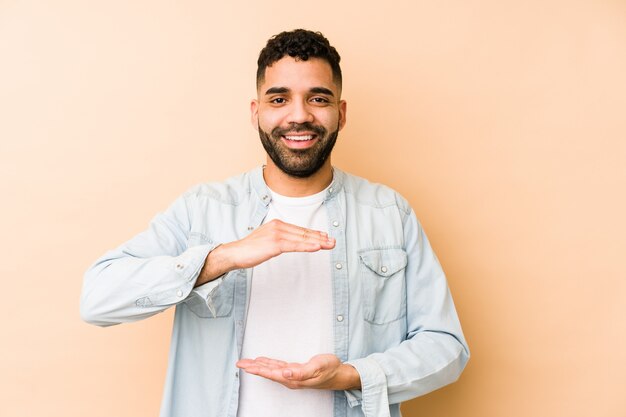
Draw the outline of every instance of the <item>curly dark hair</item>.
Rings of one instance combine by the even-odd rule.
[[[341,58],[337,51],[321,33],[302,29],[297,29],[289,32],[285,31],[269,39],[266,45],[261,51],[257,62],[258,64],[256,80],[257,82],[257,88],[264,81],[265,71],[267,67],[278,61],[287,55],[299,60],[307,61],[310,57],[320,58],[328,62],[331,67],[335,83],[341,88],[342,82],[342,75],[339,63]]]

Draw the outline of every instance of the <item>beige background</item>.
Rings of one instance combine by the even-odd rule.
[[[459,383],[403,405],[405,416],[489,417],[554,416],[626,416],[626,330],[624,262],[626,243],[626,4],[623,0],[463,1],[273,1],[257,2],[161,1],[34,1],[0,0],[0,155],[2,318],[0,353],[0,416],[157,416],[165,370],[172,311],[143,322],[103,329],[81,323],[77,310],[83,272],[95,258],[141,230],[178,195],[195,183],[221,179],[263,163],[263,151],[249,122],[248,104],[253,95],[256,56],[268,37],[284,29],[303,27],[322,30],[342,54],[349,119],[332,160],[343,169],[395,187],[410,200],[424,225],[446,271],[473,357]]]

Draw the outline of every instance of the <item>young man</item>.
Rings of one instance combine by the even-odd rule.
[[[104,326],[146,318],[176,304],[170,357],[161,416],[304,417],[400,416],[400,402],[431,391],[456,380],[470,358],[443,272],[409,204],[391,189],[345,173],[331,166],[331,151],[346,120],[346,102],[341,99],[340,55],[320,33],[297,30],[280,34],[269,40],[258,59],[257,98],[251,102],[252,120],[268,156],[265,166],[225,181],[194,187],[153,220],[151,228],[99,259],[86,273],[81,302],[81,314],[87,322]]]

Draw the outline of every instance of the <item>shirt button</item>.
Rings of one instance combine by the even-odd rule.
[[[176,268],[179,269],[183,269],[184,267],[184,265],[179,263],[179,264],[176,265]]]
[[[337,263],[335,266],[337,270],[338,268],[338,270],[342,269],[342,265],[341,263]]]
[[[339,222],[337,221],[333,221],[333,226],[337,227],[339,226]]]
[[[384,273],[386,273],[388,270],[386,266],[382,266],[381,268],[381,272]]]
[[[177,293],[176,293],[178,297],[182,297],[183,296],[183,292],[182,290],[178,290]]]
[[[331,186],[328,191],[330,193],[334,192],[333,191],[333,189]]]
[[[338,322],[342,322],[344,319],[345,318],[341,315],[339,315],[338,314],[337,319]]]
[[[264,195],[262,198],[264,200],[266,200],[270,197],[268,195]]]

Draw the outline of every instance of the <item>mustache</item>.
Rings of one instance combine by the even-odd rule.
[[[318,136],[322,137],[326,135],[327,131],[323,126],[314,125],[308,122],[303,123],[291,123],[288,128],[275,127],[271,132],[272,137],[277,138],[286,135],[290,133],[307,132],[313,132]]]

